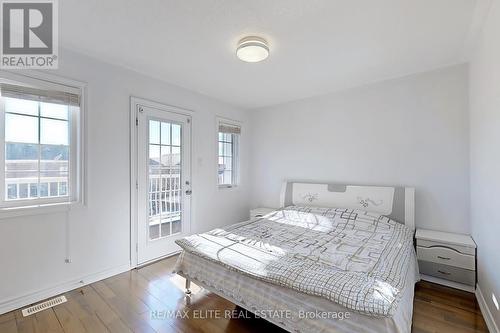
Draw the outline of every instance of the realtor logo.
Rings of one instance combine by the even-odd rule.
[[[29,68],[56,69],[58,65],[58,41],[57,8],[57,0],[33,0],[29,1],[11,0],[1,0],[1,15],[2,20],[1,29],[1,58],[0,67],[6,69],[25,69]]]

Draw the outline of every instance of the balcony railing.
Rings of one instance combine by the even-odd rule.
[[[168,236],[177,233],[181,232],[181,202],[182,198],[181,187],[181,178],[177,168],[176,173],[156,174],[150,174],[149,179],[149,196],[148,200],[149,206],[149,213],[150,239],[155,239]]]
[[[6,160],[5,171],[5,191],[4,195],[7,200],[22,200],[40,198],[46,198],[63,197],[68,196],[68,161],[60,160]]]

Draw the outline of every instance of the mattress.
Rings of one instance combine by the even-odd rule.
[[[178,259],[175,270],[179,274],[190,279],[211,291],[227,299],[291,332],[316,332],[320,333],[335,332],[411,332],[413,307],[414,285],[419,279],[416,257],[410,261],[409,273],[406,278],[400,301],[393,315],[388,317],[378,317],[368,316],[348,309],[327,299],[299,292],[277,285],[268,283],[237,272],[211,261],[183,251]]]
[[[176,241],[186,252],[193,254],[245,275],[306,294],[322,297],[359,313],[376,317],[387,317],[393,315],[402,296],[409,270],[409,263],[415,259],[413,244],[413,231],[403,225],[380,214],[354,209],[300,206],[290,206],[268,214],[262,218],[215,229],[204,233],[192,235]]]

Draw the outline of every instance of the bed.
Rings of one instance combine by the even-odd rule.
[[[414,189],[402,187],[345,185],[288,181],[283,184],[280,200],[281,208],[262,217],[205,233],[190,236],[178,241],[183,250],[174,270],[186,279],[187,293],[191,281],[290,332],[411,332],[414,284],[418,279],[418,268],[413,247],[414,215]]]

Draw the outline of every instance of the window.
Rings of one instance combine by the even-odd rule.
[[[181,141],[182,137],[181,132],[182,126],[179,124],[157,120],[149,119],[149,189],[148,193],[149,201],[149,239],[153,240],[181,232],[181,203],[182,199],[181,184]]]
[[[238,125],[224,121],[219,121],[218,126],[218,183],[219,187],[232,187],[238,185],[239,179],[239,150],[241,127]]]
[[[0,206],[4,208],[9,207],[18,207],[76,201],[78,197],[79,181],[79,153],[80,96],[75,88],[52,84],[40,81],[40,86],[35,85],[38,80],[29,80],[30,84],[0,78],[0,122],[1,126],[0,141],[0,189]],[[62,90],[54,90],[55,86]]]

